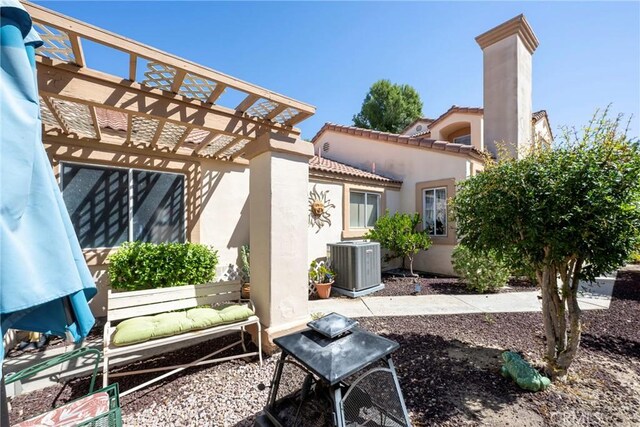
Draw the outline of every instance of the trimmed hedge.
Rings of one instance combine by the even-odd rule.
[[[215,269],[218,263],[218,256],[217,251],[205,245],[194,243],[164,243],[158,244],[138,242],[126,242],[114,253],[108,257],[109,264],[108,272],[112,288],[127,291],[207,283],[215,277]]]

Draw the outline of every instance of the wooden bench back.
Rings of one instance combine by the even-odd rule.
[[[241,290],[241,281],[211,283],[135,291],[117,292],[108,291],[108,313],[107,317],[109,322],[141,316],[153,315],[169,311],[192,308],[197,306],[236,301],[240,300]]]

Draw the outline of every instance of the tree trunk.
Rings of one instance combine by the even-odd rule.
[[[410,268],[410,273],[412,277],[417,277],[417,276],[413,271],[413,256],[409,256]]]
[[[570,365],[574,359],[578,349],[581,337],[581,311],[577,299],[579,287],[579,277],[582,265],[582,260],[578,258],[573,267],[569,269],[569,273],[563,281],[566,295],[566,302],[568,309],[569,322],[570,326],[568,340],[564,350],[558,355],[557,364],[560,376],[566,375]]]
[[[545,262],[543,268],[536,273],[542,292],[542,302],[543,320],[546,338],[546,348],[545,355],[546,363],[545,372],[553,379],[565,376],[571,363],[575,357],[579,344],[581,331],[580,310],[577,300],[577,294],[579,283],[579,276],[582,264],[582,260],[569,259],[566,263],[555,264],[551,262]],[[562,278],[562,289],[558,288],[558,274]]]

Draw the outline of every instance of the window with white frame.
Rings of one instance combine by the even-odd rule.
[[[140,241],[157,243],[168,242],[184,242],[186,231],[185,204],[185,176],[181,174],[67,163],[61,163],[61,186],[63,197],[82,248],[105,248],[116,247],[127,241]]]
[[[464,136],[460,136],[453,139],[453,143],[468,145],[471,145],[471,136],[469,135],[462,135]]]
[[[435,236],[447,236],[447,191],[446,187],[427,189],[423,190],[423,225],[430,235]]]
[[[380,194],[360,191],[350,191],[350,208],[349,212],[351,228],[369,228],[374,227],[379,215],[380,199]]]

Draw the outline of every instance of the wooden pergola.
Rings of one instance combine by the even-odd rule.
[[[45,44],[37,50],[37,71],[44,136],[72,138],[78,141],[99,142],[134,147],[144,150],[159,151],[229,161],[245,161],[241,157],[251,142],[264,133],[271,132],[298,139],[301,131],[293,126],[316,113],[314,107],[96,27],[54,12],[35,4],[24,2],[24,6],[31,15],[36,29]],[[126,54],[122,68],[128,70],[128,75],[118,76],[91,68],[83,51],[84,40]],[[233,93],[233,98],[242,100],[236,105],[224,106],[224,94]]]

